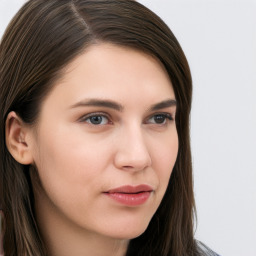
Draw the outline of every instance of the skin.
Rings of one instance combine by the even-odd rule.
[[[39,173],[31,172],[34,187],[36,216],[40,230],[51,256],[87,255],[96,256],[120,256],[125,254],[129,240],[138,236],[144,232],[164,196],[178,152],[178,140],[175,122],[175,97],[171,82],[163,66],[153,57],[135,50],[109,44],[99,44],[90,47],[66,67],[63,75],[43,102],[36,129],[24,125],[13,112],[8,116],[9,124],[7,131],[7,138],[15,137],[17,145],[8,144],[14,156],[22,161],[36,166]],[[123,205],[103,194],[111,189],[125,185],[138,185],[145,184],[151,186],[153,191],[146,202],[137,206]],[[91,100],[94,99],[114,102],[116,106],[100,106]],[[153,106],[170,100],[169,104],[153,109]]]

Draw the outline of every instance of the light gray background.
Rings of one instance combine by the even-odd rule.
[[[198,226],[195,236],[223,256],[256,256],[256,250],[256,0],[139,0],[144,4],[157,13],[170,27],[182,45],[191,67],[194,84],[193,108],[191,122],[191,133],[194,173],[195,192],[198,214]],[[10,19],[24,2],[24,0],[0,0],[0,34],[1,36]]]

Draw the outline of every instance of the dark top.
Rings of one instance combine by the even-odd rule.
[[[200,255],[205,256],[220,256],[220,255],[211,250],[211,249],[201,242],[199,241],[197,241],[198,249],[200,253]]]

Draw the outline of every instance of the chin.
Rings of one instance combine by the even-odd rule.
[[[129,225],[125,225],[127,226],[120,228],[122,229],[116,230],[115,234],[112,233],[112,237],[117,238],[115,239],[130,240],[138,237],[144,233],[148,226],[149,225],[143,225],[138,226],[134,225],[135,226]]]

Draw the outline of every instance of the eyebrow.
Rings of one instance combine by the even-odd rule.
[[[154,111],[159,110],[165,108],[177,106],[177,101],[174,99],[169,99],[165,100],[161,102],[157,103],[150,107],[150,111]]]
[[[110,100],[94,99],[90,99],[88,100],[84,100],[77,103],[71,106],[71,108],[81,107],[88,106],[104,107],[113,109],[119,111],[123,111],[123,107],[124,108],[122,105]]]
[[[93,107],[104,107],[109,108],[122,112],[124,108],[122,105],[111,100],[99,99],[90,99],[86,100],[83,100],[71,106],[71,108],[84,107],[92,106]],[[168,99],[161,102],[157,103],[153,105],[149,108],[149,111],[154,111],[169,107],[172,107],[177,105],[177,101],[174,99]]]

